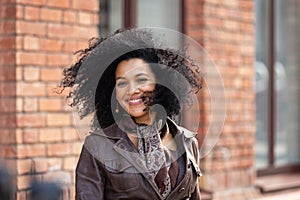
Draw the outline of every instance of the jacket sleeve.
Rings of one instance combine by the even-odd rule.
[[[194,157],[198,165],[199,167],[200,165],[200,157],[198,145],[198,142],[196,138],[194,138],[192,146],[192,150],[193,150]],[[199,183],[199,178],[201,175],[202,174],[197,174],[198,178],[197,177],[197,182],[194,192],[192,194],[190,199],[193,200],[201,200],[200,190]]]
[[[104,195],[105,177],[103,174],[103,170],[101,170],[101,166],[99,163],[87,149],[83,146],[76,169],[76,200],[95,200],[104,199]]]

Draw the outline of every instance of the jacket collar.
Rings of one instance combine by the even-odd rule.
[[[113,124],[101,130],[96,132],[95,134],[98,134],[110,139],[114,139],[117,140],[126,137],[124,131],[120,129],[116,123]],[[177,134],[185,134],[183,135],[187,138],[191,138],[195,137],[196,133],[194,133],[184,128],[177,125],[174,121],[169,118],[167,118],[167,122],[170,131],[173,135],[174,138]]]

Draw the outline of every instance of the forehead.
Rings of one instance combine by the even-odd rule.
[[[145,74],[150,76],[154,76],[154,74],[150,67],[150,66],[147,62],[142,59],[138,58],[132,58],[132,59],[121,61],[118,65],[116,71],[116,77],[127,77],[134,76],[138,74]]]

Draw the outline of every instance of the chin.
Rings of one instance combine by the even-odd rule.
[[[129,112],[130,116],[132,116],[134,118],[138,119],[139,118],[143,118],[147,116],[148,116],[148,112],[146,112],[142,110],[138,111],[140,112],[133,111]]]

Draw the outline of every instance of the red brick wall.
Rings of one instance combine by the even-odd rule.
[[[1,1],[0,40],[0,88],[1,108],[0,119],[1,133],[8,137],[1,137],[1,156],[6,158],[6,163],[12,163],[12,172],[16,175],[17,199],[28,199],[28,193],[31,179],[30,171],[35,168],[35,178],[44,181],[58,181],[64,184],[64,193],[65,199],[74,199],[74,171],[82,143],[79,139],[73,123],[71,111],[65,104],[65,95],[59,95],[55,92],[55,88],[62,77],[62,68],[70,65],[75,58],[71,55],[76,50],[87,46],[87,40],[92,37],[98,36],[97,26],[98,22],[98,0],[83,1],[79,0],[62,1],[56,0],[21,0],[17,2],[7,2]]]
[[[1,1],[0,4],[0,134],[0,165],[4,165],[8,168],[13,172],[15,171],[16,160],[15,159],[17,153],[16,144],[15,128],[16,124],[16,115],[15,117],[16,106],[15,97],[16,93],[15,74],[15,68],[16,64],[15,57],[15,48],[16,44],[15,39],[15,16],[16,10],[13,1]],[[4,158],[4,162],[1,158]]]
[[[185,9],[186,15],[186,33],[198,41],[210,55],[219,70],[224,84],[226,100],[226,119],[219,140],[211,152],[202,160],[201,167],[204,174],[201,180],[201,187],[206,190],[214,192],[228,189],[248,187],[252,185],[255,177],[255,169],[254,165],[255,157],[254,153],[255,123],[255,113],[254,74],[254,70],[253,66],[255,54],[254,35],[254,1],[250,0],[234,0],[230,1],[212,0],[205,0],[201,1],[191,0],[187,0]],[[201,96],[203,102],[209,102],[202,105],[203,110],[210,110],[209,93],[204,89]],[[208,129],[208,118],[204,116],[201,120],[202,128],[199,133],[200,135]]]

